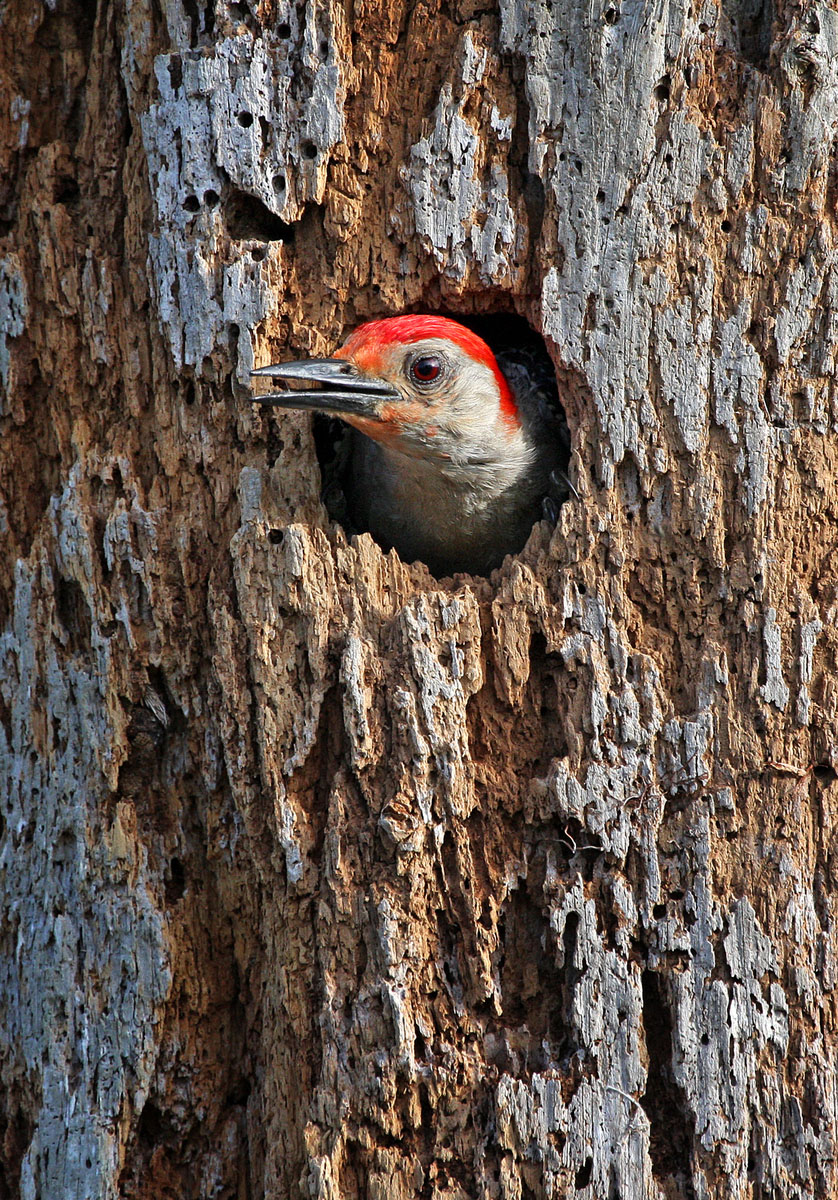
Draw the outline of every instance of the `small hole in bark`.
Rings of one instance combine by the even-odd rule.
[[[580,596],[586,595],[587,591],[586,585],[580,582],[576,584],[577,590]]]
[[[287,22],[281,22],[277,28],[277,36],[282,39],[287,39],[291,37],[291,25]]]
[[[301,150],[303,157],[309,160],[313,160],[317,158],[318,151],[316,146],[311,140],[306,140],[301,143]]]
[[[738,40],[739,56],[761,71],[767,66],[771,48],[773,26],[775,18],[775,0],[749,0],[748,4],[740,0],[722,0],[721,7],[729,19],[732,33]]]
[[[166,882],[165,891],[167,904],[172,905],[182,898],[186,889],[186,877],[182,862],[175,856],[170,862],[169,871],[169,877]]]
[[[616,24],[619,18],[619,10],[611,5],[605,10],[604,17],[607,24],[612,25]]]
[[[329,47],[329,42],[323,39],[320,43],[320,52],[323,57],[325,57],[328,55]]]
[[[190,213],[197,213],[200,208],[200,203],[196,195],[193,194],[186,197],[183,203],[183,208]]]
[[[665,1193],[685,1198],[694,1196],[691,1182],[690,1151],[694,1126],[684,1092],[675,1077],[673,1069],[673,1016],[664,983],[656,972],[645,969],[641,975],[643,1006],[643,1023],[648,1061],[646,1089],[639,1102],[650,1120],[650,1136],[649,1153],[655,1178],[660,1183],[673,1184],[672,1191],[667,1187]]]
[[[154,1144],[158,1142],[164,1131],[166,1123],[159,1109],[151,1101],[147,1101],[143,1108],[140,1118],[138,1129],[139,1140],[147,1144]]]
[[[283,221],[256,197],[236,189],[230,196],[225,206],[225,216],[230,236],[235,239],[245,240],[276,241],[291,242],[294,238],[294,227]]]
[[[168,65],[171,86],[173,90],[177,91],[182,85],[182,62],[179,55],[175,55],[170,58]]]
[[[587,1187],[590,1182],[592,1176],[593,1160],[590,1156],[585,1162],[577,1171],[575,1175],[575,1186],[577,1190]]]
[[[727,233],[731,232],[732,228],[732,224],[730,220],[724,219],[721,223],[721,228],[723,232]]]
[[[660,903],[655,905],[653,908],[653,916],[657,919],[661,919],[667,915],[667,909],[665,904]]]
[[[247,111],[243,111],[238,114],[237,118],[239,125],[245,128],[251,127],[253,123],[253,115]]]
[[[236,1082],[228,1093],[226,1099],[226,1104],[231,1107],[245,1104],[250,1096],[252,1088],[249,1079],[243,1078]]]
[[[208,189],[204,192],[203,197],[204,203],[210,206],[214,206],[218,204],[220,198],[218,193],[213,189]]]
[[[90,649],[92,626],[89,606],[84,591],[75,579],[59,578],[55,594],[56,611],[66,634],[68,647],[72,654],[82,656],[88,654]]]
[[[660,102],[665,102],[669,100],[671,88],[671,80],[669,75],[665,75],[659,82],[654,91],[655,98]]]
[[[189,406],[195,403],[196,396],[196,390],[194,381],[190,380],[187,380],[183,390],[183,395],[184,403]]]
[[[72,177],[68,175],[62,175],[56,180],[54,192],[54,202],[60,204],[67,206],[73,203],[80,196],[80,189],[77,181]]]
[[[814,768],[813,773],[816,780],[823,785],[829,785],[835,781],[838,776],[832,766],[827,762],[818,764]]]
[[[284,175],[278,174],[273,177],[272,182],[272,186],[276,192],[284,192],[286,189],[286,179]]]
[[[3,1115],[1,1119],[3,1136],[3,1165],[0,1169],[0,1180],[3,1185],[3,1197],[15,1197],[21,1194],[19,1188],[22,1160],[31,1143],[33,1131],[33,1126],[13,1101],[13,1094],[10,1090],[4,1096]]]
[[[284,531],[280,529],[271,529],[268,534],[268,540],[273,545],[279,545],[283,542],[284,536]]]
[[[265,248],[255,248],[251,250],[251,260],[258,262],[264,260],[266,253]]]

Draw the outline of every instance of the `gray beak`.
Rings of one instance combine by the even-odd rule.
[[[401,399],[400,394],[394,386],[379,379],[363,375],[351,362],[335,358],[316,358],[271,365],[251,372],[251,376],[275,380],[285,386],[285,390],[255,395],[252,402],[290,409],[314,410],[337,414],[359,415],[376,418],[381,401]],[[290,381],[298,381],[310,386],[294,389],[287,387]]]

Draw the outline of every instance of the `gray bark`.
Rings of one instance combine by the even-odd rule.
[[[0,13],[0,816],[0,1196],[347,1198],[793,1198],[837,1195],[835,777],[838,442],[834,138],[838,116],[838,15],[826,5],[540,0],[395,6],[123,0],[119,5],[29,1]],[[418,308],[457,314],[516,311],[548,340],[572,432],[574,498],[490,579],[437,580],[363,537],[348,539],[323,508],[310,418],[265,416],[249,404],[249,369],[281,356],[327,353],[362,319]]]

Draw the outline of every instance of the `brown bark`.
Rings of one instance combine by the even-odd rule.
[[[3,10],[0,51],[0,1197],[610,1198],[835,1196],[836,763],[836,320],[834,131],[838,101],[838,18],[827,6],[570,3],[283,4],[32,1]],[[248,369],[283,354],[328,353],[358,321],[407,309],[524,316],[551,348],[573,438],[574,498],[490,579],[439,580],[361,537],[348,540],[323,507],[310,418],[264,416],[249,404]]]

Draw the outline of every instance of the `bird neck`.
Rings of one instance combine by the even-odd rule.
[[[348,488],[349,507],[358,528],[371,531],[382,546],[396,546],[405,562],[421,559],[438,575],[461,569],[482,572],[495,565],[504,554],[521,546],[537,515],[537,506],[545,488],[536,453],[520,436],[512,440],[512,450],[499,459],[490,446],[471,447],[450,458],[408,456],[356,432]]]
[[[513,486],[530,467],[535,457],[533,449],[520,426],[514,429],[505,427],[484,429],[478,437],[458,437],[442,430],[429,437],[405,437],[386,443],[363,437],[365,457],[370,464],[382,477],[387,487],[404,495],[453,497],[471,494],[496,495]]]

